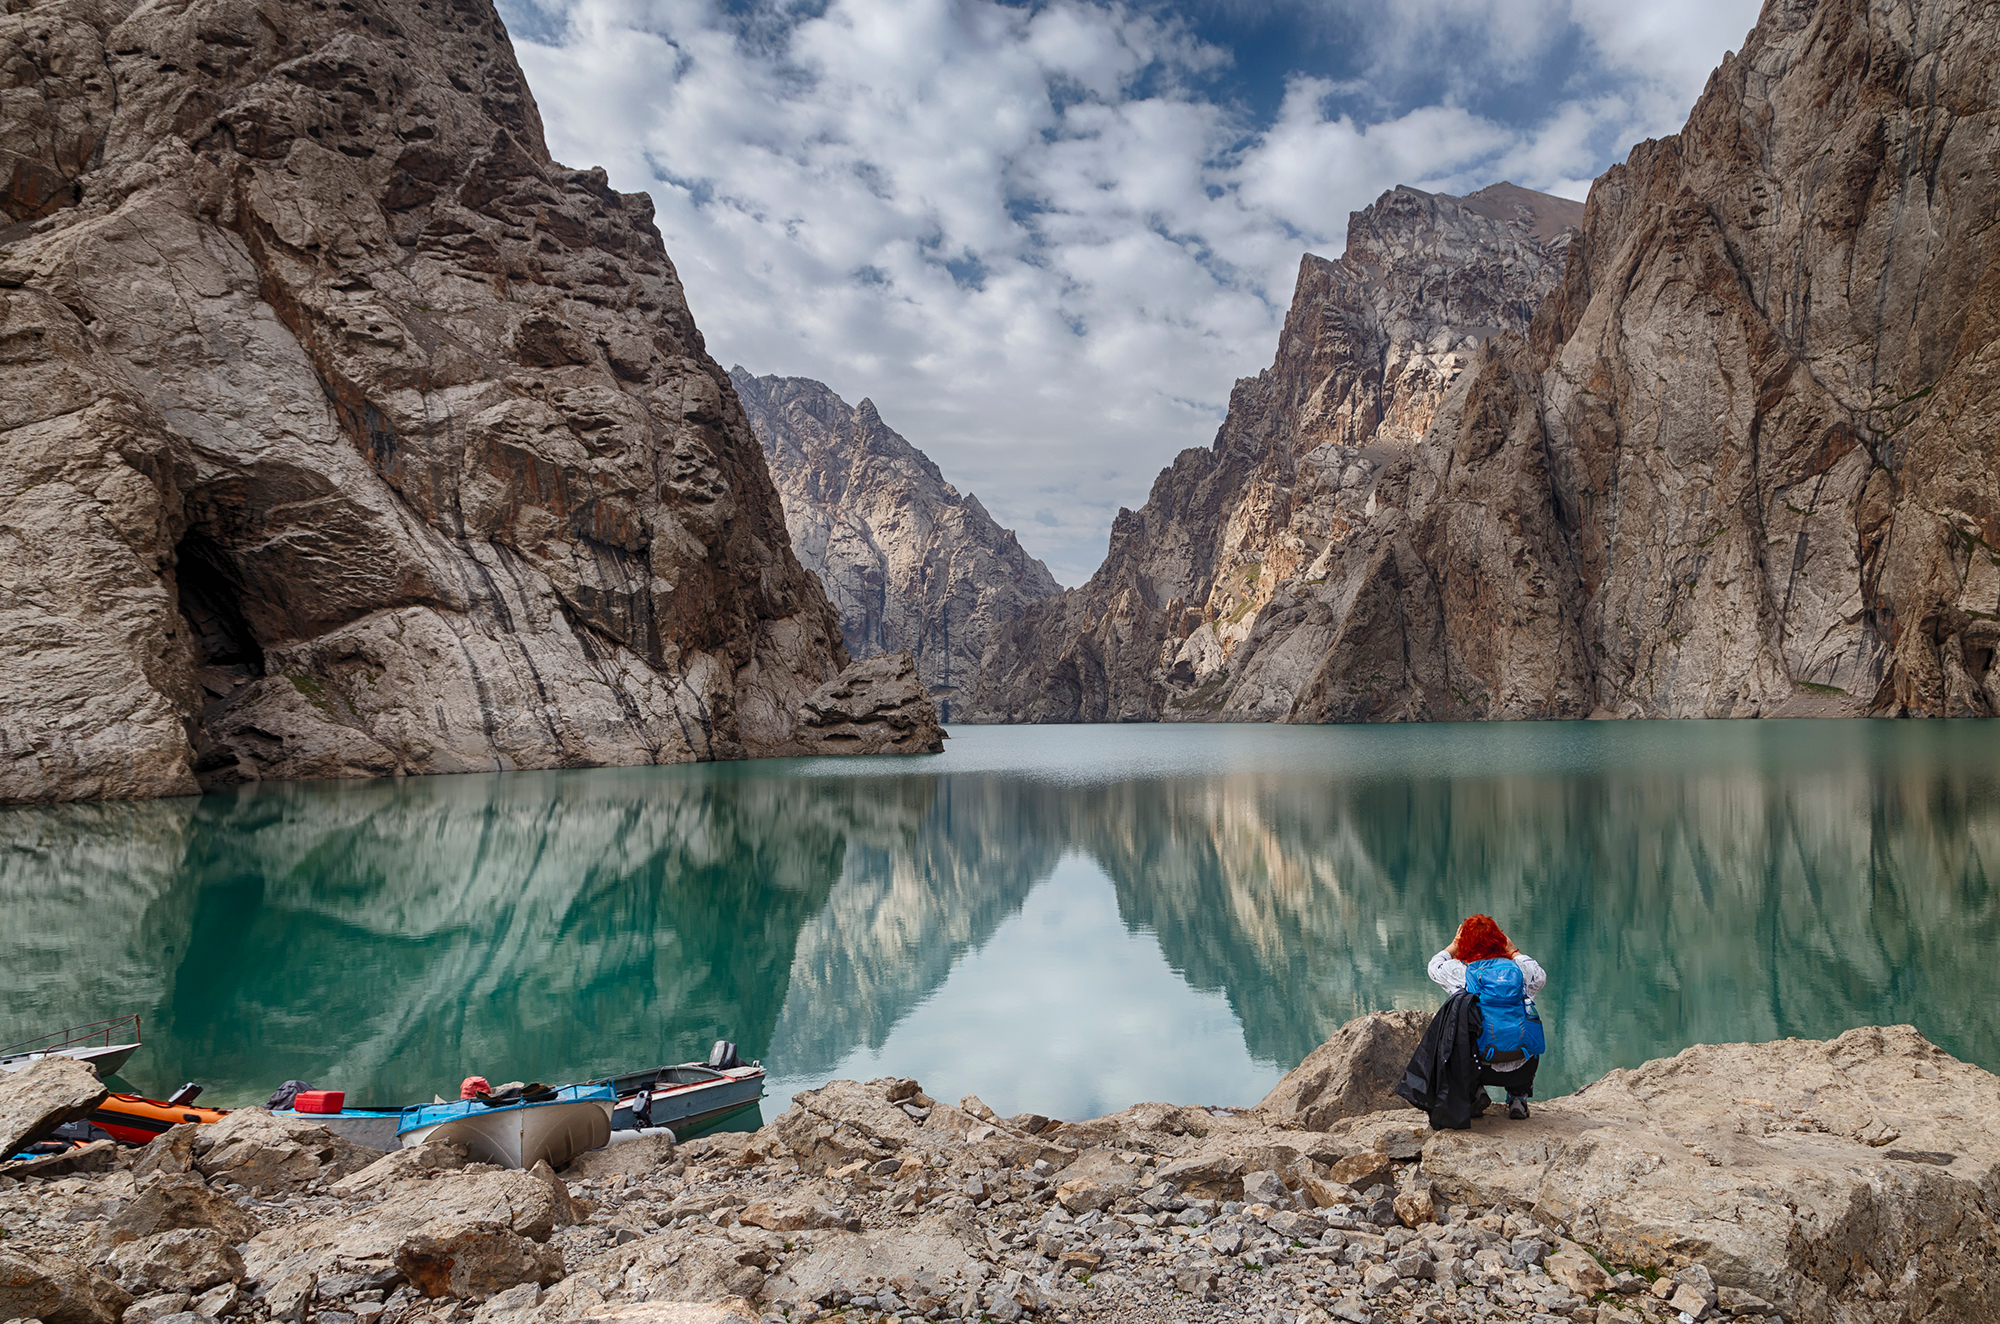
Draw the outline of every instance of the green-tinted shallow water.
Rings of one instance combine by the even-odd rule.
[[[1858,1024],[1909,1021],[1959,1056],[2000,1069],[1992,964],[2000,929],[2000,726],[1975,723],[1657,723],[1322,727],[961,728],[939,758],[801,761],[277,786],[184,801],[0,809],[0,1041],[132,1010],[145,1015],[146,1047],[122,1074],[142,1089],[202,1080],[216,1102],[253,1102],[290,1076],[373,1102],[451,1095],[463,1074],[557,1080],[698,1056],[726,1036],[772,1069],[771,1115],[791,1091],[839,1075],[915,1074],[940,1098],[974,1091],[998,1109],[1082,1116],[1145,1099],[1250,1104],[1337,1025],[1369,1008],[1435,1005],[1423,966],[1465,912],[1489,910],[1550,970],[1545,1096],[1696,1042],[1831,1035]]]

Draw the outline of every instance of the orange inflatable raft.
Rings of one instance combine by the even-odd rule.
[[[133,1144],[145,1144],[177,1124],[214,1122],[227,1114],[229,1110],[201,1107],[193,1104],[151,1099],[129,1094],[112,1093],[88,1115],[89,1123],[121,1141]]]

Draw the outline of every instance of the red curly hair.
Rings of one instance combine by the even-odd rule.
[[[1455,939],[1456,959],[1466,963],[1508,957],[1514,948],[1493,917],[1483,914],[1474,914],[1462,922]]]

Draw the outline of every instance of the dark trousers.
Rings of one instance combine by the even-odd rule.
[[[1528,1058],[1525,1064],[1516,1069],[1508,1071],[1498,1071],[1483,1063],[1479,1069],[1477,1085],[1482,1088],[1489,1086],[1499,1086],[1507,1090],[1510,1095],[1532,1096],[1534,1079],[1539,1063],[1539,1056]]]

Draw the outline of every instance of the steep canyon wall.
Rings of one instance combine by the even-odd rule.
[[[0,234],[0,800],[170,795],[233,780],[663,762],[793,752],[817,745],[802,706],[849,661],[824,591],[791,552],[776,493],[727,375],[707,355],[645,198],[554,162],[506,33],[488,0],[322,2],[55,0],[0,15],[5,223]]]
[[[1239,384],[1214,448],[1183,453],[1139,512],[1121,512],[1106,563],[1089,585],[1030,612],[989,654],[976,707],[982,720],[1435,720],[1612,716],[1991,715],[2000,711],[2000,399],[2000,186],[2000,15],[1989,4],[1771,1],[1741,50],[1716,70],[1682,134],[1641,145],[1596,182],[1580,218],[1503,187],[1457,201],[1397,190],[1355,217],[1340,264],[1307,257],[1273,369]],[[1389,388],[1442,322],[1466,349],[1414,390]],[[1480,239],[1466,208],[1504,190],[1515,207],[1503,239]],[[1456,285],[1499,310],[1482,336],[1439,293]],[[1568,220],[1581,225],[1559,255],[1541,235]]]

